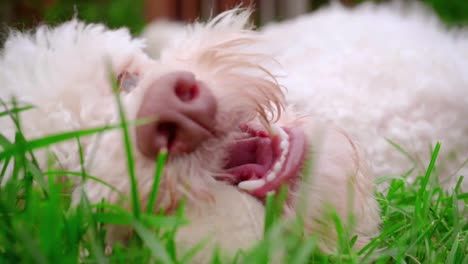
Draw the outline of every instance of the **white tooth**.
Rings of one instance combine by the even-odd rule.
[[[259,179],[257,180],[253,180],[243,181],[238,184],[238,186],[239,188],[247,191],[251,191],[257,189],[261,187],[265,184],[265,180],[263,179]]]
[[[274,134],[280,135],[281,133],[281,129],[282,131],[281,127],[275,124],[274,123],[271,127],[273,132],[274,132]]]
[[[280,142],[279,146],[281,150],[281,154],[278,160],[274,165],[266,177],[266,181],[270,182],[274,180],[281,169],[285,161],[287,154],[289,150],[289,136],[280,126],[273,124],[271,127],[273,133],[280,138]],[[261,187],[266,183],[262,178],[258,180],[253,180],[240,182],[238,185],[239,188],[249,191],[254,190]]]
[[[284,139],[288,138],[288,134],[284,131],[285,130],[281,128],[280,131],[281,137]]]
[[[287,151],[287,150],[289,147],[289,142],[287,140],[283,140],[282,142],[281,140],[280,147],[281,149],[285,151]]]
[[[275,179],[276,177],[276,173],[275,172],[271,172],[271,173],[267,175],[266,179],[268,180],[266,181],[270,181],[269,182]]]
[[[285,136],[282,130],[279,132],[280,139],[281,138],[283,141],[285,138]]]
[[[280,161],[275,164],[273,168],[273,173],[277,172],[281,169],[282,165],[281,159]]]
[[[285,154],[283,157],[282,155],[279,161],[280,164],[282,165],[284,163],[285,159]]]

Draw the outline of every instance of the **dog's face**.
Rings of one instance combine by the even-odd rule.
[[[298,175],[304,157],[305,141],[302,131],[298,129],[288,128],[275,124],[280,117],[284,101],[283,92],[272,74],[261,66],[265,63],[269,63],[268,58],[248,51],[249,46],[258,41],[256,33],[243,29],[249,13],[236,14],[232,11],[222,15],[203,27],[191,29],[186,40],[163,51],[159,60],[145,70],[145,74],[133,73],[124,73],[128,78],[130,83],[134,83],[135,76],[141,76],[132,91],[128,92],[128,96],[137,98],[137,106],[130,115],[138,119],[155,117],[156,121],[136,128],[135,138],[138,153],[142,155],[141,160],[154,164],[157,154],[163,149],[168,151],[169,159],[165,169],[163,189],[175,195],[185,194],[193,198],[210,199],[211,185],[214,180],[220,180],[232,185],[262,200],[269,191],[277,191],[282,184],[291,180]],[[171,201],[178,201],[178,197],[165,199],[171,208]],[[122,78],[122,86],[127,82]]]
[[[131,39],[126,31],[109,31],[99,26],[89,26],[73,21],[51,30],[42,28],[30,38],[26,36],[13,36],[7,41],[2,63],[7,70],[2,76],[8,88],[3,96],[16,95],[20,101],[29,102],[37,106],[37,110],[24,114],[23,121],[27,134],[32,137],[69,130],[86,128],[119,123],[120,119],[112,90],[111,74],[116,77],[122,102],[129,120],[145,119],[151,121],[138,127],[130,126],[137,174],[142,201],[146,201],[151,187],[156,157],[163,149],[168,151],[168,161],[165,167],[159,200],[159,205],[167,209],[173,208],[182,196],[197,199],[211,199],[210,186],[214,181],[224,181],[262,200],[269,191],[276,191],[283,183],[291,181],[298,174],[304,156],[305,140],[301,130],[277,125],[283,105],[284,95],[273,75],[261,66],[267,58],[247,51],[246,47],[258,40],[254,32],[244,29],[249,14],[232,11],[220,16],[206,25],[196,25],[185,41],[164,51],[160,59],[155,62],[142,52],[142,42]],[[108,182],[124,193],[130,190],[121,131],[116,130],[81,139],[88,173]],[[53,150],[61,165],[70,170],[80,170],[78,151],[75,141],[55,146]],[[114,203],[121,197],[105,186],[88,180],[85,188],[93,202],[105,197]]]

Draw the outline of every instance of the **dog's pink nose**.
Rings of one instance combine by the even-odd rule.
[[[162,148],[167,148],[171,155],[176,154],[193,152],[202,142],[213,136],[213,129],[215,122],[215,118],[217,107],[215,98],[209,89],[201,82],[195,79],[195,76],[189,72],[175,72],[163,76],[154,82],[149,88],[146,93],[136,118],[156,118],[156,122],[137,127],[136,131],[137,141],[137,145],[140,152],[149,157],[153,157],[158,154]]]

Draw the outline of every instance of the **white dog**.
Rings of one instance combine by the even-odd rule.
[[[250,245],[262,237],[265,194],[277,191],[282,184],[287,184],[289,192],[285,217],[294,217],[295,207],[301,199],[306,199],[305,223],[308,232],[322,235],[322,249],[332,252],[335,247],[334,227],[327,217],[327,209],[332,206],[344,220],[351,214],[355,217],[353,233],[358,235],[357,247],[361,247],[378,233],[379,217],[377,204],[373,196],[374,177],[361,146],[372,155],[372,163],[379,173],[394,173],[385,166],[385,158],[394,170],[406,170],[406,160],[398,159],[398,152],[380,141],[386,136],[399,143],[411,142],[410,151],[422,155],[428,152],[424,147],[434,140],[442,139],[444,148],[466,154],[468,144],[466,139],[467,125],[461,118],[467,114],[466,77],[463,61],[454,55],[467,56],[462,36],[456,39],[433,22],[425,22],[419,11],[406,20],[398,12],[381,10],[378,16],[373,10],[364,8],[351,13],[340,8],[334,7],[315,16],[303,18],[295,22],[271,27],[262,35],[247,29],[249,12],[230,11],[222,14],[206,24],[194,24],[185,37],[162,50],[159,60],[149,59],[142,51],[143,43],[130,37],[126,30],[110,31],[101,26],[72,21],[55,28],[40,27],[33,33],[12,33],[6,42],[0,62],[0,99],[7,100],[14,95],[22,102],[32,103],[36,109],[22,113],[22,127],[29,139],[59,132],[118,123],[120,119],[112,92],[108,69],[118,77],[127,117],[132,120],[157,116],[156,121],[130,130],[133,142],[140,200],[146,205],[152,183],[155,157],[162,149],[169,149],[169,159],[164,171],[157,207],[172,213],[182,198],[187,198],[186,213],[192,223],[179,231],[180,245],[191,245],[209,236],[224,249],[232,252]],[[100,178],[128,195],[130,188],[121,130],[112,131],[81,139],[87,173]],[[77,142],[65,142],[50,148],[64,170],[81,171]],[[119,202],[123,197],[104,185],[88,180],[83,187],[92,202],[97,202],[104,198],[111,202]],[[0,122],[1,133],[13,138],[14,126],[4,117]],[[336,23],[348,30],[331,36],[309,31],[315,28],[329,34],[336,30]],[[432,36],[431,43],[417,42],[416,33]],[[287,75],[275,80],[278,66],[273,60],[278,61]],[[109,240],[121,239],[126,235],[112,230]],[[45,165],[47,155],[39,150],[37,156]],[[205,250],[199,259],[207,259],[211,251]],[[382,23],[382,33],[373,17]],[[358,144],[354,137],[365,143]],[[431,45],[427,50],[422,44]]]

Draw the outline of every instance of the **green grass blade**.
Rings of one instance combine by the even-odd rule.
[[[43,176],[43,174],[40,169],[34,163],[29,160],[25,160],[26,166],[26,168],[33,178],[45,192],[47,195],[49,192],[49,187],[46,182],[46,180]]]
[[[6,116],[14,114],[17,114],[21,112],[29,110],[34,108],[34,106],[26,106],[22,107],[15,107],[10,109],[6,109],[5,111],[0,112],[0,118]]]
[[[99,240],[97,226],[94,219],[94,215],[92,210],[88,199],[85,193],[82,193],[81,198],[81,203],[80,203],[84,218],[89,222],[89,225],[86,242],[89,244],[91,253],[92,253],[97,263],[107,263],[107,259],[104,255],[104,249],[101,244]]]
[[[4,135],[0,134],[0,146],[4,149],[9,148],[7,147],[11,147],[12,144]]]
[[[264,235],[268,234],[267,233],[273,225],[274,222],[276,217],[275,212],[275,204],[274,199],[275,197],[273,193],[267,193],[266,197],[265,210],[265,218],[264,231]]]
[[[102,180],[96,177],[92,176],[88,174],[83,174],[82,172],[62,171],[47,171],[42,173],[44,174],[42,175],[49,176],[60,176],[81,177],[85,177],[85,178],[96,182],[105,186],[109,188],[120,196],[120,199],[124,199],[124,200],[128,199],[126,195],[121,191],[105,181]]]
[[[119,114],[121,122],[121,128],[124,138],[124,144],[126,157],[127,167],[131,183],[131,192],[133,212],[136,219],[139,219],[141,214],[141,209],[138,188],[138,184],[135,169],[134,156],[131,143],[129,130],[126,116],[122,102],[120,98],[120,93],[118,84],[116,79],[111,73],[109,76],[112,82],[112,85],[114,97],[117,104]]]
[[[29,235],[25,231],[21,229],[17,229],[16,232],[16,236],[20,238],[20,240],[24,246],[28,249],[28,252],[31,256],[35,263],[42,264],[46,264],[48,263],[47,258],[44,254],[44,252],[41,252],[39,245],[37,244],[35,240],[30,239]]]
[[[144,243],[150,250],[153,256],[158,260],[157,263],[162,263],[169,264],[173,263],[173,262],[162,244],[153,234],[153,233],[138,221],[134,219],[133,221],[132,219],[132,225],[136,232]]]
[[[282,186],[278,194],[273,193],[271,192],[266,194],[265,214],[264,235],[266,235],[270,230],[280,219],[282,215],[283,210],[283,206],[285,205],[287,197],[288,192],[288,188],[286,186]]]
[[[29,140],[25,146],[25,151],[29,151],[41,148],[44,148],[51,145],[70,140],[75,139],[78,137],[83,137],[102,132],[118,128],[121,126],[119,125],[111,125],[109,126],[105,126],[94,128],[65,132],[49,135],[41,138]],[[6,157],[12,156],[16,154],[21,153],[21,151],[16,144],[12,144],[4,149],[0,154],[0,161]]]
[[[437,143],[432,154],[431,159],[422,182],[419,194],[422,198],[424,192],[426,192],[426,188],[430,178],[431,174],[433,173],[438,154],[440,150],[440,144],[438,141]]]
[[[289,263],[294,264],[299,264],[308,263],[308,261],[311,257],[317,247],[317,239],[313,237],[309,237],[301,246],[297,253],[293,256]]]
[[[416,161],[411,154],[407,151],[401,146],[395,142],[389,139],[390,138],[385,138],[385,140],[399,152],[402,154],[409,160],[413,163],[413,166],[415,166],[417,162]]]
[[[154,177],[153,185],[150,193],[149,200],[146,210],[147,214],[151,214],[155,209],[155,205],[159,189],[160,183],[161,178],[163,174],[163,169],[165,165],[167,158],[167,151],[168,150],[164,149],[159,152],[156,163],[156,167]]]
[[[419,190],[416,202],[416,213],[420,220],[420,223],[424,223],[426,220],[430,203],[431,203],[431,195],[432,191],[427,188],[430,178],[434,171],[435,165],[440,148],[440,144],[439,141],[436,145],[432,154],[430,162],[426,171],[425,175],[422,180],[421,186]],[[420,227],[423,228],[423,226]]]
[[[181,259],[180,263],[190,263],[190,261],[203,247],[207,245],[207,244],[210,240],[211,239],[207,238],[198,243],[184,254]]]

